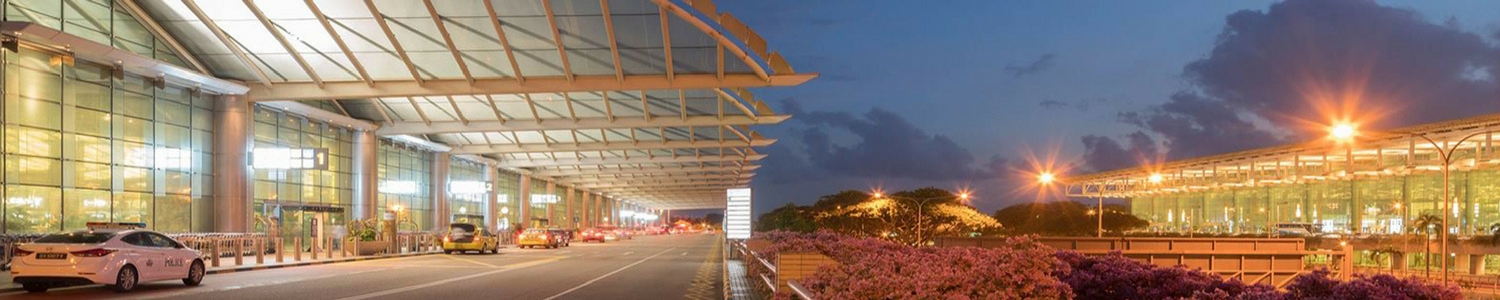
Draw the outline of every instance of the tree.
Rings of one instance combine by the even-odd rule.
[[[908,191],[897,192],[885,197],[877,198],[863,191],[849,190],[821,197],[816,203],[808,206],[787,205],[760,216],[756,226],[759,231],[779,230],[806,232],[821,229],[858,237],[872,237],[907,245],[926,245],[932,238],[942,236],[959,236],[972,233],[989,234],[1000,232],[1000,223],[963,202],[954,194],[945,190],[930,187]]]
[[[1424,242],[1424,268],[1426,275],[1430,276],[1432,256],[1431,249],[1431,241],[1432,235],[1438,232],[1438,228],[1442,226],[1442,219],[1436,215],[1426,214],[1417,218],[1413,221],[1411,231],[1417,234],[1421,234]]]
[[[1036,234],[1046,236],[1094,236],[1097,230],[1098,222],[1095,207],[1072,201],[1062,201],[1060,202],[1032,203],[1017,204],[995,211],[994,218],[1006,226],[1008,232],[1020,234]],[[1106,233],[1115,234],[1148,226],[1149,222],[1128,213],[1125,207],[1117,205],[1105,205],[1103,223]]]
[[[711,226],[718,227],[722,226],[724,215],[719,213],[708,213],[703,217],[703,221]]]
[[[782,231],[801,232],[805,233],[812,232],[818,228],[808,216],[803,212],[804,208],[788,202],[788,204],[759,216],[755,224],[755,231]]]

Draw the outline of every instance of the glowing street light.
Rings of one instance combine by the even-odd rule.
[[[1056,179],[1055,175],[1050,172],[1041,172],[1038,176],[1038,182],[1044,184],[1049,184],[1053,183]]]
[[[1357,134],[1357,130],[1354,125],[1346,123],[1342,124],[1337,124],[1331,127],[1330,131],[1330,137],[1338,141],[1351,141]]]
[[[1152,173],[1148,178],[1148,182],[1154,184],[1158,184],[1162,182],[1164,178],[1162,174],[1156,173]]]

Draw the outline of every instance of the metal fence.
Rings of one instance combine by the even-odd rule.
[[[372,243],[380,245],[373,254],[398,254],[439,252],[442,248],[440,235],[430,232],[399,232],[394,239],[389,241],[358,241],[350,239],[304,239],[297,237],[289,240],[279,237],[271,237],[263,233],[174,233],[166,235],[182,243],[184,247],[199,250],[205,263],[209,267],[228,265],[264,264],[268,262],[303,261],[305,257],[312,260],[360,256],[361,243]],[[0,270],[9,270],[16,247],[20,244],[32,242],[45,234],[0,234]]]
[[[770,262],[763,258],[763,255],[749,249],[743,241],[736,241],[729,244],[735,249],[730,254],[737,254],[748,262],[759,263],[769,271],[769,274],[760,274],[759,276],[769,290],[774,293],[779,287],[775,278],[778,274],[778,267]],[[809,300],[817,299],[808,291],[793,279],[789,279],[785,281],[787,289],[798,299]]]

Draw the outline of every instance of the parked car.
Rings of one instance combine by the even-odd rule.
[[[556,248],[562,245],[562,237],[548,229],[534,228],[532,229],[527,229],[518,235],[517,242],[517,246],[521,248],[534,248],[538,247],[547,248]]]
[[[195,286],[200,284],[206,273],[201,253],[157,232],[141,229],[145,225],[138,223],[89,223],[90,230],[51,234],[42,237],[34,242],[18,245],[11,273],[14,282],[20,284],[27,292],[40,293],[54,287],[89,284],[104,284],[119,292],[131,291],[144,282],[180,279],[186,285]]]
[[[476,226],[472,224],[459,223],[457,224],[451,224],[448,233],[443,239],[442,247],[445,253],[451,254],[456,252],[460,253],[468,251],[475,251],[482,254],[488,251],[491,253],[498,253],[500,246],[498,237],[485,231],[484,228]]]
[[[627,229],[624,229],[612,226],[602,226],[597,228],[602,231],[613,233],[616,237],[616,239],[624,240],[625,239],[632,239],[633,235],[631,231]]]
[[[566,247],[570,246],[570,242],[574,239],[574,231],[566,229],[559,229],[555,228],[549,230],[560,239],[560,243],[562,247]]]
[[[619,239],[618,235],[613,231],[600,228],[593,228],[582,231],[580,241],[585,242],[596,241],[602,243]]]

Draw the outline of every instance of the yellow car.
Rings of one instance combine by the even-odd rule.
[[[500,247],[498,237],[492,234],[489,234],[482,229],[472,224],[459,223],[450,225],[448,233],[443,239],[442,247],[445,253],[451,254],[456,252],[460,253],[470,251],[498,253]]]
[[[518,235],[517,242],[517,246],[521,248],[534,248],[538,247],[547,248],[556,248],[562,245],[564,237],[552,230],[537,228],[528,229]]]

